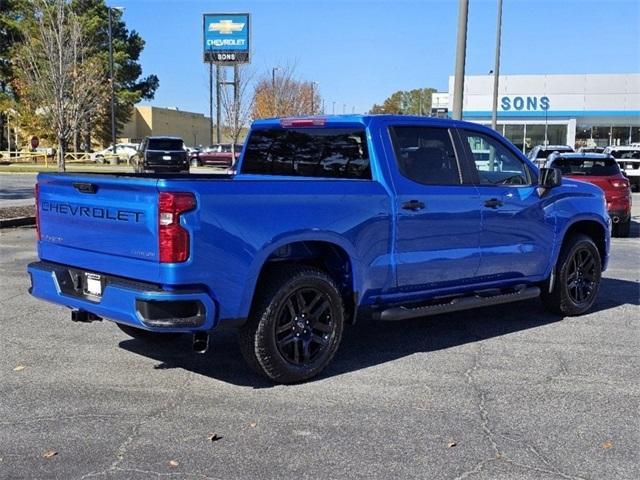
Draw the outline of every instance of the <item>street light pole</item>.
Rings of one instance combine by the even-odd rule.
[[[311,84],[311,115],[313,116],[315,113],[315,103],[314,105],[315,99],[315,93],[314,86],[318,83],[314,81],[312,81]]]
[[[468,15],[468,0],[459,0],[459,9],[458,22],[457,41],[456,60],[454,82],[453,113],[452,114],[453,119],[460,120],[462,119],[463,96],[465,68],[466,50],[467,25]]]
[[[495,59],[495,64],[493,74],[494,74],[493,83],[493,94],[492,117],[491,126],[493,130],[497,130],[497,109],[498,101],[499,79],[500,60],[501,42],[502,11],[502,0],[497,0],[497,25],[496,36]]]
[[[281,67],[273,67],[272,70],[272,88],[273,102],[274,116],[278,117],[278,105],[276,87],[276,71],[281,69],[279,68]]]

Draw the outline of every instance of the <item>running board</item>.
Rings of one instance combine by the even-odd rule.
[[[483,296],[476,294],[464,297],[457,297],[445,302],[436,304],[418,307],[410,308],[403,306],[390,308],[382,311],[375,315],[379,321],[395,321],[428,316],[482,307],[503,304],[523,300],[535,298],[540,295],[540,289],[534,286],[532,287],[526,287],[516,291],[507,293],[500,293],[489,296]]]

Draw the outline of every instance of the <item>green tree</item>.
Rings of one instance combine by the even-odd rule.
[[[13,73],[13,64],[11,60],[11,53],[15,44],[21,40],[21,36],[18,22],[20,17],[18,11],[18,1],[14,0],[0,0],[0,150],[4,149],[8,146],[5,135],[6,112],[16,107],[15,103],[16,99],[15,91],[12,87]]]
[[[422,88],[405,91],[396,91],[381,104],[374,104],[370,111],[372,113],[382,113],[412,115],[429,115],[432,103],[432,94],[438,90],[431,88]]]
[[[143,100],[153,99],[159,84],[158,76],[152,74],[142,78],[142,68],[139,62],[140,55],[144,48],[145,42],[139,34],[134,30],[129,31],[122,19],[122,12],[114,9],[112,13],[112,28],[113,44],[116,110],[116,130],[120,130],[125,123],[129,120],[135,104]],[[108,9],[104,0],[71,0],[72,9],[80,18],[84,30],[93,40],[93,54],[100,62],[106,75],[105,82],[108,82],[109,60]],[[92,125],[86,127],[87,132],[92,132],[101,143],[106,144],[111,143],[111,127],[109,98],[92,121]],[[90,145],[90,138],[85,138],[85,144]]]

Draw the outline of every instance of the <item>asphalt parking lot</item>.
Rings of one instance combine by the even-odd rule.
[[[112,323],[72,324],[68,310],[32,299],[27,292],[26,264],[35,259],[32,227],[0,231],[0,479],[125,479],[162,478],[209,479],[300,478],[539,479],[640,479],[640,195],[635,194],[633,238],[613,240],[611,263],[592,313],[581,317],[561,319],[545,312],[538,300],[393,324],[362,322],[348,329],[337,357],[319,379],[301,385],[275,386],[249,372],[242,359],[232,331],[214,335],[210,351],[203,356],[191,352],[190,338],[152,344],[128,338]]]

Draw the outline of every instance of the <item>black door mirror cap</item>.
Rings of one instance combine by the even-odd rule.
[[[542,196],[547,190],[560,186],[562,183],[562,171],[558,168],[540,168],[539,173],[538,189],[538,193]]]

